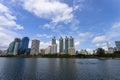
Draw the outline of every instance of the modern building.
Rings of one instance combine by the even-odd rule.
[[[51,49],[51,54],[56,54],[57,52],[57,44],[52,44]]]
[[[119,50],[120,52],[120,41],[115,41],[116,47],[118,52]]]
[[[55,35],[52,39],[52,44],[56,44],[56,40]]]
[[[84,54],[87,55],[88,53],[89,52],[85,49],[81,49],[80,54]]]
[[[15,41],[12,41],[9,45],[8,49],[7,50],[7,54],[13,55],[15,45]]]
[[[50,54],[56,54],[57,53],[57,49],[56,38],[54,36],[52,39],[51,51]]]
[[[51,54],[51,46],[48,46],[45,50],[45,54]]]
[[[40,41],[36,39],[35,39],[33,40],[32,41],[31,48],[30,55],[38,55],[39,53],[39,47]]]
[[[59,52],[60,54],[64,52],[64,42],[62,36],[59,40]]]
[[[66,35],[65,42],[65,53],[68,54],[69,43],[69,39]]]
[[[40,53],[42,54],[45,54],[45,49],[40,49]]]
[[[25,54],[28,49],[29,42],[29,38],[27,37],[23,37],[20,43],[19,55],[20,54]]]
[[[18,38],[15,38],[15,41],[14,39],[15,43],[13,55],[17,55],[20,47],[20,41],[22,41]]]
[[[109,55],[110,54],[114,53],[114,48],[113,47],[109,47],[108,50]]]
[[[76,55],[75,50],[75,48],[74,47],[70,47],[68,50],[69,55]]]
[[[71,35],[70,37],[69,42],[69,47],[74,47],[74,39]]]

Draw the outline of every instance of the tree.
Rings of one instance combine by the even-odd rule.
[[[105,50],[101,48],[98,48],[97,51],[97,55],[99,56],[103,56],[105,54]]]

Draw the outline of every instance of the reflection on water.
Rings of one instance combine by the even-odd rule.
[[[120,60],[114,59],[105,60],[91,59],[72,59],[60,58],[62,59],[56,58],[0,58],[0,80],[120,80]]]

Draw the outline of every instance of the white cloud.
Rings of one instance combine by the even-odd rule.
[[[95,42],[100,42],[107,41],[108,40],[106,36],[98,36],[94,38],[92,42],[97,43]]]
[[[9,9],[9,8],[0,3],[0,49],[6,49],[11,41],[14,40],[15,37],[19,35],[17,33],[12,30],[15,29],[13,30],[22,29],[24,28],[20,25],[16,23],[16,17],[12,15],[12,13]]]
[[[80,32],[79,37],[93,37],[93,34],[89,33],[90,32],[84,32],[86,33],[81,33]]]
[[[86,51],[88,51],[89,54],[93,54],[93,49],[89,48],[87,48]]]
[[[79,46],[80,44],[80,42],[79,41],[75,41],[75,47]]]
[[[37,37],[42,38],[51,38],[52,36],[53,35],[43,34],[37,34]]]
[[[11,15],[12,13],[7,7],[0,3],[0,27],[12,28],[17,29],[22,29],[24,28],[20,25],[19,25],[15,22],[16,18],[15,16]]]
[[[120,37],[120,33],[119,35],[120,31],[120,22],[115,22],[111,27],[110,29],[106,30],[106,31],[104,35],[97,36],[91,41],[95,43],[99,42],[103,42],[114,39],[115,38],[116,38]]]
[[[23,2],[23,6],[25,10],[26,9],[28,11],[33,13],[38,16],[38,17],[52,20],[52,22],[62,22],[66,21],[69,22],[73,17],[72,11],[73,11],[72,7],[70,7],[66,4],[61,2],[58,0],[26,0],[21,2]]]
[[[42,42],[44,41],[40,42],[40,49],[44,49],[51,45],[51,44],[50,40],[49,42]]]
[[[79,25],[80,21],[76,19],[72,19],[70,26],[71,30],[73,31],[77,31],[79,29]]]
[[[120,22],[117,22],[113,24],[112,29],[119,28],[120,28]]]

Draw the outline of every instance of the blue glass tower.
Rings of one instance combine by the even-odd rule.
[[[27,37],[23,37],[21,41],[19,50],[19,54],[23,54],[27,52],[29,43],[29,38]]]
[[[15,43],[15,41],[14,41],[10,43],[8,48],[7,51],[8,54],[13,54]]]

